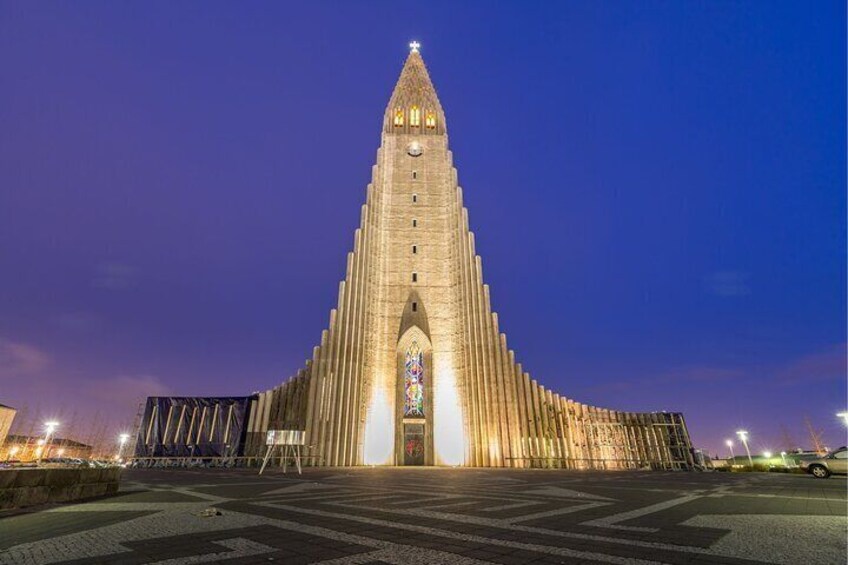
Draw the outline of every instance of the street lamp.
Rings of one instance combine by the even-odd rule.
[[[736,433],[740,440],[743,444],[749,461],[749,465],[753,468],[753,462],[747,442],[748,438],[748,432],[744,430],[740,430],[736,432]]]
[[[730,451],[731,459],[731,461],[735,461],[735,456],[733,450],[733,441],[729,439],[725,442]]]
[[[119,435],[119,448],[118,453],[116,458],[120,462],[125,445],[130,437],[128,433],[124,433]]]
[[[54,433],[59,424],[54,421],[44,422],[45,430],[45,436],[43,442],[43,448],[39,452],[37,462],[40,466],[44,453],[49,451],[50,446],[50,442]]]
[[[846,426],[848,426],[848,411],[844,412],[837,413],[837,417],[842,418]]]
[[[782,461],[783,466],[786,467],[786,452],[784,451],[783,450],[780,454]]]

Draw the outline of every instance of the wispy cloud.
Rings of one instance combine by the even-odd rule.
[[[76,333],[80,333],[89,331],[95,328],[101,323],[101,319],[93,313],[79,311],[81,312],[72,312],[60,314],[50,319],[50,323],[59,328],[66,331]]]
[[[624,391],[673,384],[686,384],[691,385],[719,383],[772,377],[777,384],[787,386],[805,383],[845,379],[848,372],[848,344],[842,343],[780,363],[773,363],[747,367],[694,365],[668,369],[652,375],[639,376],[607,383],[587,389],[601,391]]]
[[[0,338],[0,377],[7,376],[18,376],[37,373],[50,365],[50,358],[48,354],[40,349],[30,344],[12,340]]]
[[[738,368],[703,366],[684,366],[666,370],[653,375],[643,376],[636,376],[631,379],[606,383],[587,389],[594,391],[626,391],[641,388],[673,384],[695,384],[702,383],[707,384],[724,382],[745,377],[745,371]]]
[[[94,379],[86,381],[84,386],[86,395],[90,399],[101,402],[111,402],[124,405],[132,405],[144,399],[148,396],[165,396],[173,394],[172,390],[153,375],[120,375],[113,378]]]
[[[123,263],[113,262],[101,264],[97,266],[95,275],[91,282],[94,287],[112,290],[124,290],[129,289],[135,286],[137,279],[136,269],[129,265]]]
[[[712,273],[706,277],[705,283],[705,287],[708,293],[718,296],[725,297],[734,297],[750,295],[751,291],[749,281],[751,276],[747,273],[734,271],[722,271]]]
[[[738,368],[715,367],[709,366],[691,366],[671,370],[662,374],[651,380],[653,382],[658,384],[673,383],[716,383],[741,378],[745,376],[745,371]]]
[[[785,385],[792,385],[802,383],[819,382],[846,378],[846,356],[848,356],[848,344],[840,343],[821,351],[804,356],[792,362],[776,372],[778,383]]]

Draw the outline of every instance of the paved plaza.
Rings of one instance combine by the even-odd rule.
[[[305,470],[302,476],[272,469],[259,478],[254,470],[127,470],[120,494],[86,503],[54,506],[0,517],[0,564],[93,563],[176,565],[202,563],[366,564],[593,563],[740,564],[744,563],[841,564],[846,563],[846,479],[817,480],[804,475],[704,473],[527,471],[484,469],[337,468]],[[210,507],[220,512],[204,517]]]

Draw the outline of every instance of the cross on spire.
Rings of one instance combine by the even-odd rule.
[[[420,43],[416,41],[412,41],[409,45],[409,47],[412,53],[418,53],[421,46],[421,44]]]

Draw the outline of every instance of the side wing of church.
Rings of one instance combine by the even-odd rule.
[[[445,115],[415,42],[384,114],[381,142],[343,282],[339,286],[338,307],[330,312],[329,324],[304,368],[277,388],[250,397],[228,398],[151,397],[147,403],[138,433],[136,458],[238,457],[259,458],[265,453],[268,430],[298,430],[305,443],[306,464],[321,466],[378,465],[422,465],[584,468],[691,468],[693,461],[688,431],[681,413],[629,413],[585,405],[549,390],[523,370],[500,328],[483,275],[448,143]]]

